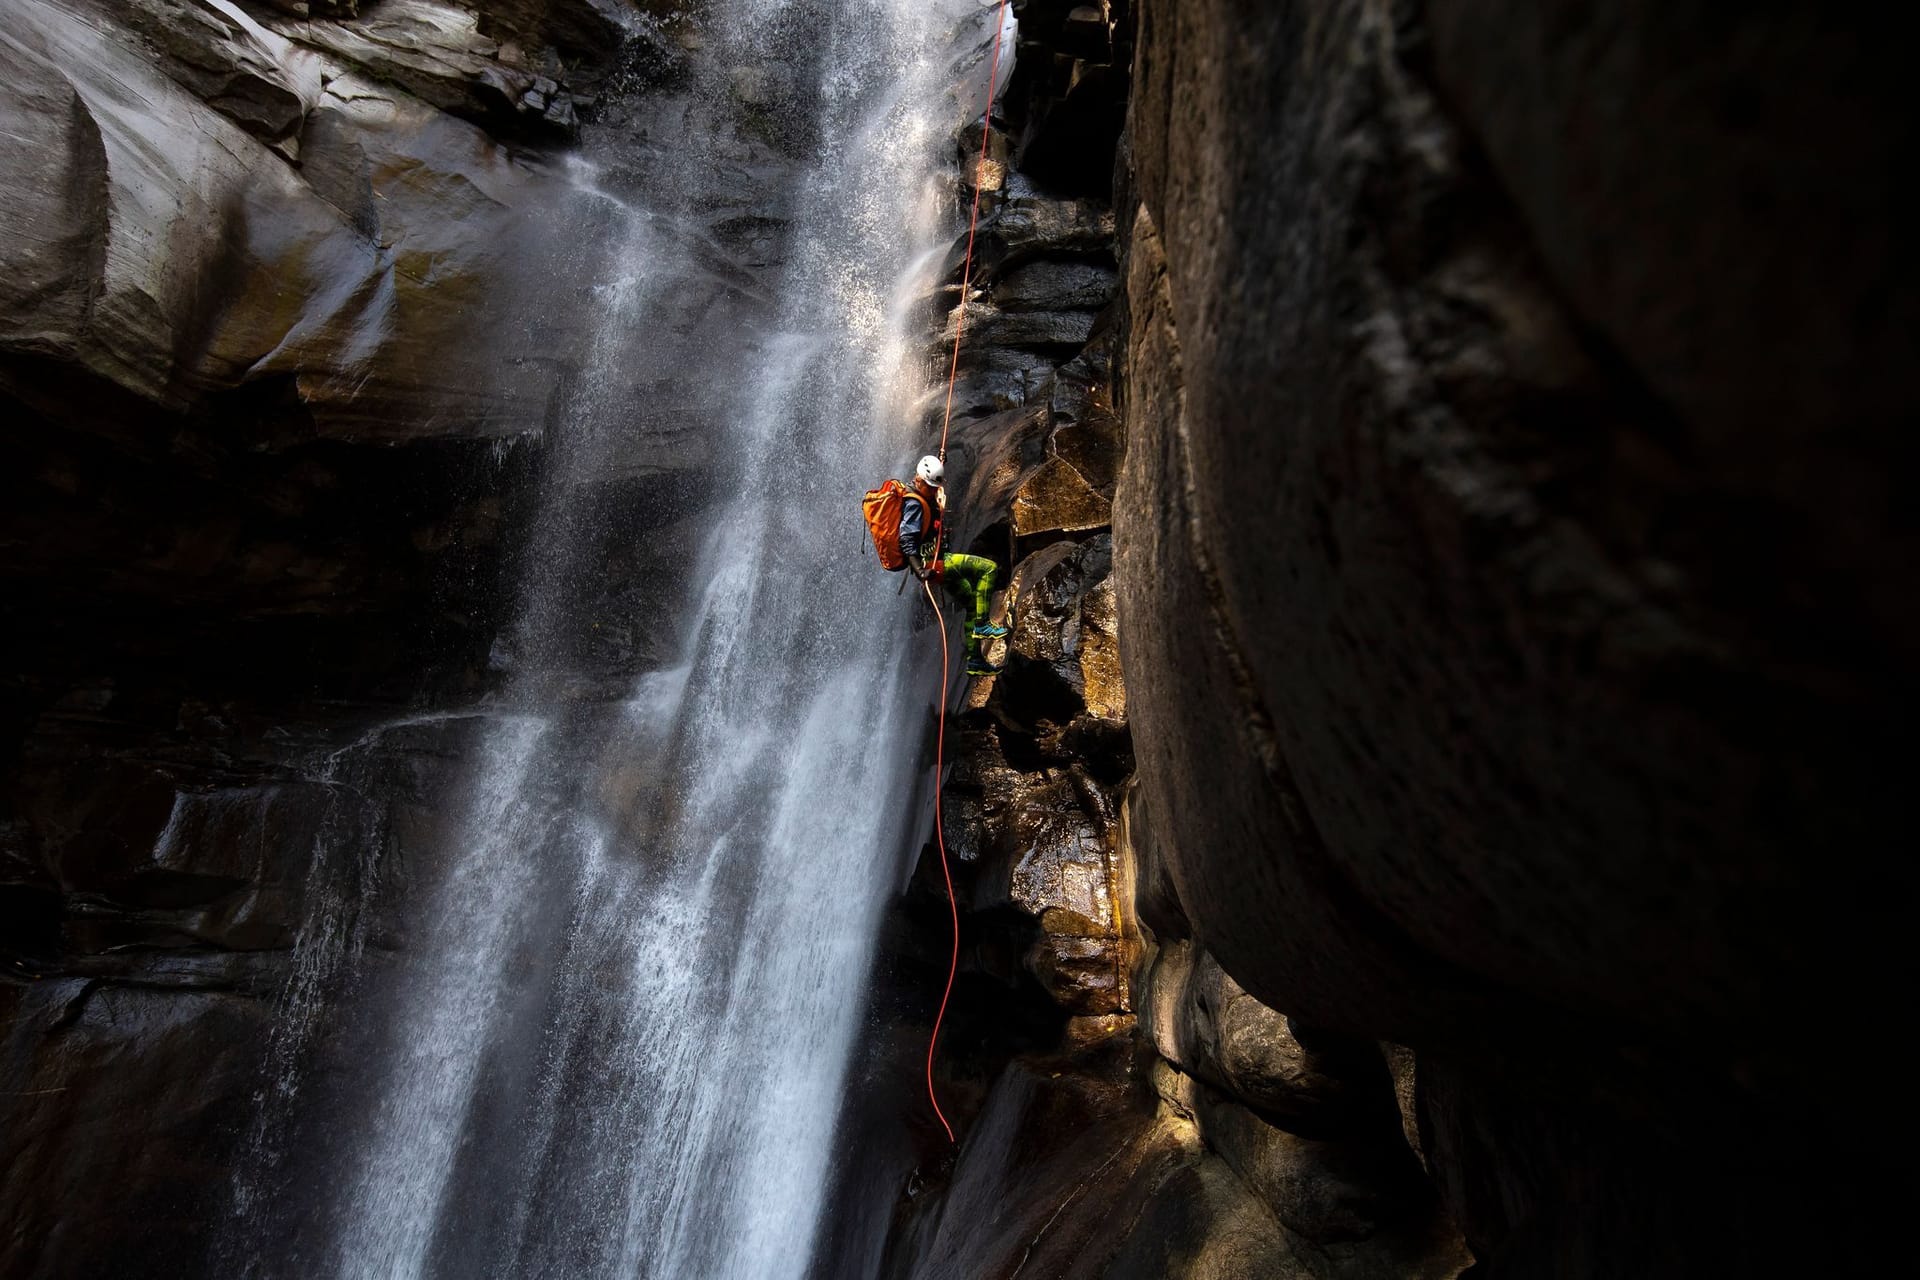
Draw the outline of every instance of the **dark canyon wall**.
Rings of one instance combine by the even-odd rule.
[[[1139,769],[1130,830],[1155,913],[1178,918],[1251,995],[1313,1026],[1408,1046],[1418,1138],[1435,1182],[1488,1277],[1867,1274],[1910,1176],[1899,1167],[1908,1132],[1875,1043],[1908,990],[1905,724],[1914,708],[1913,526],[1901,498],[1914,462],[1915,278],[1901,239],[1915,128],[1887,31],[1821,6],[1147,2],[1141,5],[1121,224],[1131,319],[1120,399],[1129,439],[1115,516],[1120,628]]]

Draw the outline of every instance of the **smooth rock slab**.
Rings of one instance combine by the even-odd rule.
[[[1905,909],[1916,887],[1907,811],[1916,689],[1915,528],[1892,494],[1913,470],[1914,293],[1903,206],[1886,185],[1914,167],[1900,43],[1869,21],[1806,4],[1743,14],[1702,5],[1254,5],[1198,0],[1140,4],[1128,242],[1127,458],[1114,511],[1123,640],[1141,771],[1136,839],[1171,880],[1192,933],[1261,1002],[1311,1023],[1414,1047],[1446,1052],[1457,1141],[1427,1154],[1491,1277],[1542,1275],[1556,1249],[1597,1275],[1688,1276],[1745,1220],[1796,1259],[1880,1231],[1893,1203],[1875,1151],[1910,1137],[1854,1079],[1878,1025],[1908,994]],[[1781,1214],[1771,1192],[1650,1219],[1643,1187],[1666,1184],[1664,1146],[1599,1136],[1617,1128],[1832,1176],[1834,1216]],[[1819,1009],[1827,1037],[1781,1036],[1780,1008]]]

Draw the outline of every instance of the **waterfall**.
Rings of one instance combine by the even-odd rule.
[[[277,1206],[246,1210],[235,1253],[253,1274],[733,1277],[765,1280],[808,1273],[882,910],[903,884],[925,807],[937,643],[911,629],[916,608],[859,548],[858,493],[924,450],[926,272],[954,226],[933,178],[981,95],[955,92],[982,77],[994,6],[981,0],[735,0],[709,21],[693,73],[717,96],[727,75],[773,60],[812,70],[803,131],[813,135],[784,192],[789,250],[764,323],[730,345],[671,338],[712,331],[668,323],[711,254],[684,230],[673,190],[630,192],[581,161],[574,219],[611,219],[619,228],[595,273],[593,337],[555,435],[527,558],[508,688],[474,714],[464,784],[422,835],[437,850],[408,896],[404,934],[367,979],[367,1009],[327,1088],[305,1172],[284,1182]],[[643,624],[679,640],[681,660],[610,699],[565,677],[561,655],[596,607],[580,487],[619,465],[635,385],[705,389],[728,495],[710,508],[689,599]],[[680,174],[732,160],[689,136]]]

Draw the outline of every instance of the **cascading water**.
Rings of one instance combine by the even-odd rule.
[[[978,0],[739,0],[708,23],[696,73],[720,82],[767,63],[815,67],[810,151],[782,193],[790,244],[766,329],[730,348],[660,336],[702,331],[665,322],[713,247],[679,233],[671,193],[648,193],[646,210],[609,190],[583,165],[578,217],[614,220],[616,250],[597,270],[595,333],[551,458],[526,569],[515,673],[498,704],[477,719],[464,793],[434,831],[443,870],[411,895],[398,954],[369,979],[363,1026],[302,1128],[316,1135],[305,1171],[280,1181],[277,1204],[242,1203],[235,1254],[259,1274],[778,1277],[808,1272],[881,909],[901,883],[928,781],[924,756],[937,644],[909,634],[914,608],[858,549],[857,493],[925,448],[918,408],[930,380],[911,314],[944,222],[931,178],[959,123],[954,87],[979,78],[995,6]],[[646,623],[682,636],[684,660],[609,701],[569,677],[559,656],[594,611],[582,489],[618,462],[631,386],[710,387],[730,497],[712,507],[691,603]],[[692,141],[679,163],[694,167],[733,161]]]

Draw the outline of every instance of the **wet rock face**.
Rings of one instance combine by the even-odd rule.
[[[509,151],[504,139],[571,129],[573,105],[559,83],[536,69],[542,57],[482,35],[474,12],[423,0],[396,0],[359,19],[298,20],[208,0],[32,0],[0,44],[2,112],[27,124],[0,147],[0,211],[18,232],[5,240],[0,353],[12,360],[55,360],[169,412],[189,411],[238,386],[287,382],[319,432],[347,438],[523,432],[540,423],[582,341],[571,301],[550,293],[582,246],[561,242],[543,213],[579,198],[557,174]],[[506,374],[494,353],[511,345],[517,358]],[[6,380],[28,388],[42,379],[30,370]]]
[[[239,1170],[269,1168],[286,1136],[261,1120],[274,1114],[269,1095],[290,1062],[318,1060],[351,1021],[351,1010],[326,1010],[317,998],[361,954],[390,950],[401,935],[395,910],[420,830],[434,823],[457,779],[469,721],[427,718],[393,727],[391,708],[271,704],[260,691],[218,702],[128,682],[67,693],[12,738],[0,839],[0,1002],[7,1095],[0,1103],[9,1148],[0,1188],[6,1270],[15,1276],[205,1272],[209,1246],[245,1190]]]
[[[955,504],[960,545],[1012,566],[1001,607],[1010,635],[992,647],[1003,673],[973,682],[947,742],[946,841],[961,892],[963,970],[940,1062],[943,1095],[964,1136],[957,1160],[917,1192],[896,1236],[892,1273],[926,1277],[1038,1274],[1060,1277],[1453,1277],[1469,1260],[1409,1145],[1383,1053],[1374,1043],[1323,1030],[1302,1031],[1238,986],[1191,935],[1166,876],[1132,837],[1126,816],[1133,759],[1110,522],[1126,441],[1114,394],[1119,313],[1090,314],[1109,301],[1111,216],[1103,199],[1040,190],[1065,178],[1046,156],[1062,109],[1057,78],[1029,74],[1029,98],[1012,93],[1008,172],[997,172],[976,299],[990,308],[980,324],[969,309],[964,419],[956,429],[949,471],[964,484]],[[1110,55],[1114,8],[1023,9],[1025,65],[1073,64],[1065,82],[1087,84],[1082,46]],[[1035,315],[1085,318],[1055,332],[1011,322]],[[930,850],[918,881],[930,899],[941,893]]]
[[[30,708],[60,695],[59,681],[144,680],[163,667],[170,693],[205,676],[204,698],[233,697],[235,684],[280,689],[284,672],[310,666],[331,695],[404,697],[419,692],[426,664],[470,683],[503,613],[504,554],[530,479],[544,471],[576,486],[575,521],[646,532],[684,514],[713,469],[700,426],[717,404],[655,377],[610,390],[623,411],[618,432],[574,420],[575,394],[605,266],[633,220],[611,187],[652,177],[677,135],[620,150],[589,131],[595,177],[534,145],[563,136],[528,124],[526,98],[600,93],[625,47],[635,58],[662,45],[660,17],[627,3],[517,2],[473,10],[414,0],[368,10],[243,7],[220,0],[36,0],[13,7],[0,47],[0,221],[0,409],[6,418],[3,587],[22,619],[7,631]],[[751,266],[711,247],[694,254],[684,302],[658,343],[715,343],[756,307]],[[608,551],[608,593],[633,601],[658,560]],[[711,180],[747,205],[771,153],[741,140],[741,170]],[[709,239],[664,219],[661,238]],[[503,115],[487,105],[509,89],[521,105]],[[667,105],[662,116],[698,128],[698,115]]]
[[[975,295],[967,312],[968,341],[962,345],[955,413],[962,418],[1007,410],[1049,396],[1058,385],[1055,371],[1071,360],[1092,337],[1096,320],[1116,292],[1113,215],[1105,200],[1057,194],[1035,185],[1027,175],[1015,170],[983,208],[975,249]],[[955,303],[964,254],[964,240],[950,252],[945,266],[955,290],[938,298],[947,322],[939,343],[951,353]]]
[[[1023,978],[1036,983],[1052,1011],[1083,1022],[1089,1034],[1108,1034],[1105,1020],[1130,1013],[1127,972],[1134,957],[1130,909],[1119,899],[1117,821],[1121,788],[1131,766],[1112,612],[1107,504],[1055,449],[1055,442],[1078,421],[1072,412],[1055,410],[1051,383],[1025,408],[963,424],[955,433],[953,474],[969,477],[955,508],[962,540],[993,523],[972,549],[1008,564],[1008,547],[1041,546],[1013,564],[999,610],[1011,634],[988,649],[1002,661],[1003,675],[972,682],[953,742],[955,766],[946,790],[949,850],[961,861],[968,909],[981,915],[995,939],[992,951],[1015,956]],[[1106,354],[1094,349],[1073,362],[1079,378],[1105,381]],[[1064,473],[1070,486],[1047,480]]]
[[[0,641],[0,1107],[0,1271],[10,1276],[206,1272],[210,1244],[238,1198],[235,1169],[271,1170],[284,1135],[256,1123],[276,1065],[345,1041],[353,1010],[318,1009],[319,987],[404,942],[386,911],[422,867],[470,746],[467,722],[420,709],[469,703],[532,658],[584,703],[662,660],[656,627],[714,472],[705,431],[725,394],[634,369],[605,391],[609,422],[576,413],[594,325],[625,282],[606,269],[644,220],[650,252],[685,269],[651,346],[668,366],[678,345],[738,342],[766,302],[759,279],[782,259],[782,209],[764,196],[787,161],[721,104],[691,102],[677,76],[679,5],[621,0],[277,0],[12,0],[0,29],[0,595],[8,604]],[[543,576],[540,608],[568,619],[535,655],[514,619],[522,565],[564,543],[580,574]],[[689,177],[681,172],[687,134],[713,139],[731,165]],[[559,517],[531,526],[537,485],[565,486]],[[645,219],[647,198],[685,190],[688,210]]]
[[[1843,31],[1817,6],[1789,6],[1743,24],[1699,6],[1634,6],[1597,13],[1476,3],[1247,6],[1211,1],[1140,5],[1123,236],[1129,335],[1122,390],[1129,444],[1114,515],[1120,629],[1140,771],[1133,835],[1174,900],[1163,904],[1249,993],[1298,1019],[1415,1048],[1428,1160],[1489,1275],[1678,1275],[1818,1263],[1819,1243],[1749,1226],[1786,1213],[1798,1163],[1877,1168],[1829,1050],[1778,1036],[1779,1008],[1815,1008],[1851,1038],[1895,998],[1913,863],[1893,843],[1907,752],[1886,750],[1912,706],[1913,610],[1889,592],[1915,551],[1888,484],[1911,469],[1914,325],[1900,317],[1913,290],[1885,183],[1907,165],[1912,137],[1869,25]],[[1864,1174],[1821,1204],[1863,1234],[1876,1212],[1840,1203],[1877,1194]],[[1790,109],[1769,90],[1790,82],[1811,99]],[[1831,274],[1805,246],[1840,242]]]

